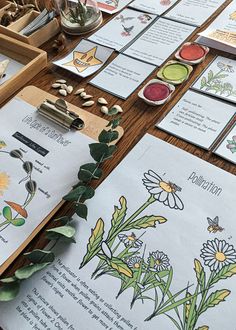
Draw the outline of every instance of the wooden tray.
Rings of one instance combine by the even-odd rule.
[[[85,121],[85,126],[80,132],[92,138],[97,141],[99,133],[105,128],[108,123],[108,121],[102,118],[88,112],[69,103],[68,104],[68,108],[79,114],[81,118]],[[44,227],[52,218],[55,214],[65,202],[61,201],[52,211],[40,224],[33,232],[17,250],[0,268],[0,277],[6,269],[7,269],[34,238]],[[54,100],[58,98],[36,87],[32,86],[26,86],[16,97],[20,98],[30,104],[36,107],[40,105],[45,99]],[[123,136],[124,132],[123,128],[117,126],[117,130],[119,133],[119,139],[113,142],[116,143]],[[1,119],[1,108],[0,110],[0,121]]]
[[[17,40],[4,35],[0,34],[0,53],[12,59],[24,64],[24,67],[16,74],[4,83],[0,85],[0,104],[2,103],[13,94],[30,80],[44,68],[47,66],[47,53],[41,50],[26,44]]]
[[[0,33],[16,39],[23,42],[33,46],[38,47],[53,37],[60,32],[60,27],[57,19],[55,18],[40,29],[36,31],[29,36],[22,36],[19,32],[41,13],[33,10],[9,25],[7,27],[0,25]],[[0,18],[6,10],[10,5],[10,3],[5,2],[6,5],[0,9]]]

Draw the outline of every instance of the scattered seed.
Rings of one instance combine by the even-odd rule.
[[[55,88],[56,89],[61,87],[61,84],[59,83],[54,83],[53,85],[52,83],[52,88]]]
[[[81,88],[79,89],[73,94],[78,95],[79,95],[86,90],[83,88]]]
[[[108,103],[105,98],[99,98],[98,101],[98,103],[103,105],[107,105]]]
[[[87,107],[93,106],[92,105],[96,102],[92,101],[88,101],[84,103],[83,102],[82,106]]]
[[[101,112],[107,115],[109,112],[109,111],[108,107],[104,106],[101,107]]]
[[[65,84],[61,84],[61,89],[63,89],[67,91],[67,85]]]
[[[111,108],[113,108],[117,109],[118,113],[122,113],[123,111],[123,110],[119,105],[115,105]]]
[[[59,91],[59,95],[60,94],[63,96],[67,96],[67,91],[64,89],[60,89]]]
[[[73,86],[69,85],[69,87],[68,85],[66,89],[68,94],[71,94],[73,91]]]
[[[83,98],[85,98],[83,97],[87,95],[86,92],[83,92],[79,95]]]
[[[86,95],[82,98],[85,99],[90,99],[94,97],[91,95]]]
[[[60,79],[55,81],[57,82],[55,83],[66,84],[66,80]]]

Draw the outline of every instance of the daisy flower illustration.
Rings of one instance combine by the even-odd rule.
[[[170,262],[168,257],[164,252],[160,251],[156,251],[151,253],[148,259],[148,261],[150,268],[148,268],[152,271],[162,271],[168,269],[169,265],[170,267]]]
[[[218,68],[225,72],[232,73],[234,73],[234,70],[232,65],[229,65],[222,62],[218,62],[217,64]]]
[[[1,197],[6,189],[7,191],[10,182],[10,178],[9,177],[6,173],[2,172],[0,172],[0,195]]]
[[[228,265],[236,262],[236,251],[233,246],[233,245],[228,244],[225,240],[220,240],[216,238],[212,241],[208,240],[206,244],[204,242],[200,257],[201,256],[203,259],[205,264],[209,267],[211,271],[218,271],[222,269],[225,265]]]
[[[177,209],[182,210],[184,209],[184,205],[182,201],[179,197],[176,192],[181,190],[182,189],[173,183],[164,181],[160,176],[150,169],[147,173],[144,173],[144,179],[142,180],[144,185],[151,195],[153,195],[156,200],[171,208],[172,209]]]
[[[130,268],[139,269],[141,266],[143,259],[141,257],[135,256],[130,258],[129,258],[127,262],[127,264]]]
[[[143,242],[137,238],[135,234],[133,233],[129,234],[131,235],[121,234],[119,234],[118,237],[121,242],[123,242],[126,247],[133,245],[131,246],[135,248],[140,248],[142,246]]]

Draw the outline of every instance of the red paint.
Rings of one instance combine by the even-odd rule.
[[[186,60],[192,61],[200,59],[205,55],[205,51],[200,45],[194,44],[189,44],[191,45],[187,45],[183,46],[183,47],[180,52],[180,57]]]
[[[165,85],[160,83],[153,83],[149,85],[144,89],[144,93],[143,93],[146,99],[153,101],[160,101],[167,98],[170,94],[171,92],[169,88]]]

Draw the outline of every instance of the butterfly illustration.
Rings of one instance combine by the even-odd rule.
[[[220,226],[219,225],[219,217],[217,216],[213,219],[212,219],[208,217],[207,218],[208,223],[209,225],[207,229],[209,233],[214,233],[221,232],[225,229]]]

